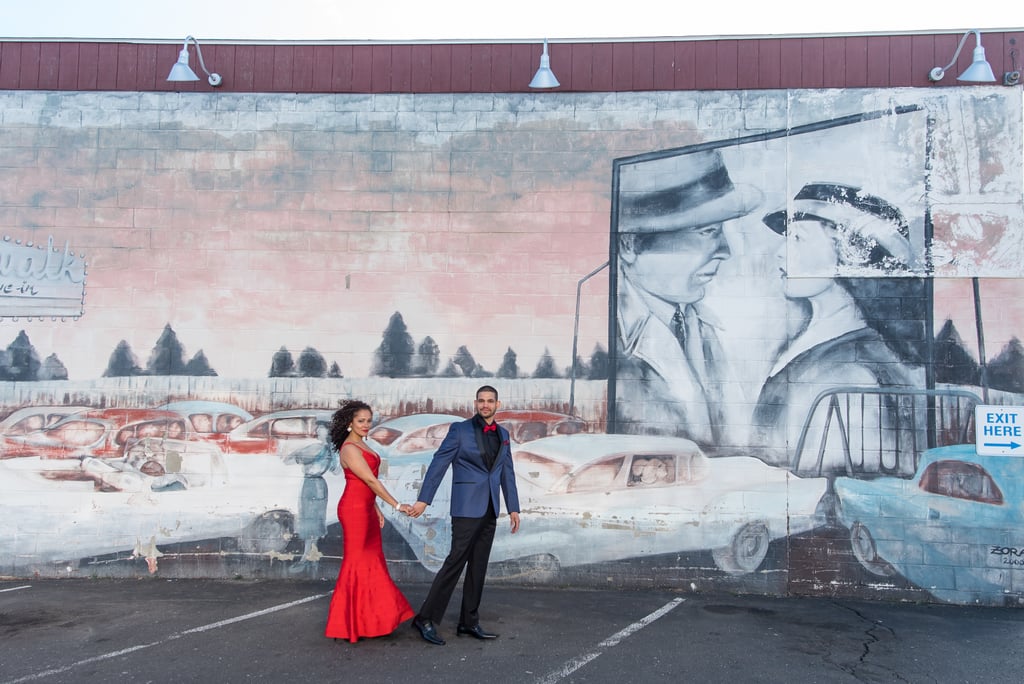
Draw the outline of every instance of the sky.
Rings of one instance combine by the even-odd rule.
[[[55,38],[141,40],[180,40],[189,34],[200,40],[306,40],[379,41],[498,40],[666,38],[847,33],[889,33],[907,31],[956,31],[1015,28],[1013,16],[999,3],[971,3],[937,0],[926,5],[879,0],[866,0],[832,5],[818,0],[786,0],[772,3],[761,0],[737,0],[714,9],[709,5],[657,0],[631,0],[618,6],[593,0],[519,0],[507,3],[487,3],[476,0],[389,0],[385,2],[342,0],[179,0],[164,2],[132,0],[0,0],[0,38]]]

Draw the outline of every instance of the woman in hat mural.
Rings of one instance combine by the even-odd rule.
[[[796,194],[791,209],[771,212],[762,221],[779,235],[788,236],[777,252],[784,296],[803,305],[807,313],[802,326],[784,346],[760,391],[753,415],[754,443],[764,447],[765,461],[803,472],[826,474],[846,469],[846,451],[837,440],[826,441],[820,464],[817,451],[824,427],[823,411],[809,417],[813,401],[823,391],[835,387],[896,388],[923,387],[923,371],[913,365],[919,356],[905,338],[923,339],[921,335],[894,334],[898,326],[917,325],[923,330],[923,321],[914,321],[898,283],[914,285],[915,278],[893,278],[912,274],[916,258],[903,212],[885,200],[848,185],[829,183],[810,183]],[[860,425],[846,425],[852,451],[870,447],[890,462],[897,462],[896,403],[889,395],[861,396],[866,404],[848,420],[858,419]],[[807,421],[815,455],[795,453],[800,435]],[[878,308],[889,309],[888,315],[875,316]],[[839,277],[856,274],[866,277]]]

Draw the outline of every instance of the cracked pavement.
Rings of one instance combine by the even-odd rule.
[[[1024,651],[1024,611],[1017,609],[874,602],[816,598],[780,598],[651,590],[580,590],[488,584],[481,609],[482,625],[502,636],[488,643],[454,635],[458,592],[439,631],[449,642],[442,648],[426,644],[406,623],[390,636],[340,644],[322,637],[331,581],[142,579],[122,580],[0,580],[0,684],[20,682],[279,682],[291,680],[402,682],[427,677],[493,684],[517,683],[693,681],[700,682],[980,682],[1017,680]],[[424,598],[427,584],[399,582],[414,607]]]

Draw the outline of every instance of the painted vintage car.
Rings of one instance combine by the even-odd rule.
[[[223,537],[234,539],[238,553],[282,553],[293,539],[294,523],[309,502],[304,501],[307,473],[291,451],[311,444],[322,445],[318,438],[288,427],[305,424],[310,416],[323,418],[322,412],[299,411],[267,414],[252,437],[262,448],[223,453],[220,445],[209,441],[140,435],[123,441],[120,456],[99,457],[83,452],[75,458],[54,459],[37,455],[3,461],[0,481],[0,564],[70,562],[82,557],[141,549],[155,559],[163,545]],[[325,472],[327,500],[312,502],[330,522],[345,485],[340,470]],[[60,529],[74,529],[70,540],[53,532]]]
[[[448,414],[425,413],[407,415],[382,422],[371,430],[367,438],[369,443],[390,469],[412,464],[419,466],[427,464],[447,434],[451,424],[465,419],[464,417]],[[506,410],[495,413],[495,420],[509,431],[511,445],[516,445],[553,435],[574,434],[586,431],[587,423],[576,417],[556,412],[536,410]]]
[[[24,436],[48,427],[69,415],[88,410],[88,406],[77,406],[42,405],[24,407],[14,411],[5,417],[0,423],[0,458],[4,458],[8,451],[6,442],[8,437],[12,438],[16,441],[20,441]]]
[[[105,409],[90,409],[70,414],[43,429],[21,435],[4,435],[4,457],[39,457],[43,459],[76,459],[88,456],[100,458],[122,458],[125,446],[143,438],[164,438],[188,440],[192,435],[185,419],[175,412],[153,409],[129,408],[109,408]]]
[[[575,434],[587,431],[587,423],[578,417],[553,411],[512,409],[514,410],[501,410],[495,413],[495,420],[509,431],[512,444],[521,444],[550,436]]]
[[[252,414],[233,404],[215,401],[195,400],[186,400],[167,403],[156,408],[176,412],[189,420],[192,432],[202,438],[209,438],[216,439],[226,435],[238,426],[253,419]]]
[[[0,435],[22,435],[48,427],[65,417],[71,414],[89,410],[88,406],[42,405],[23,407],[12,412],[0,421]]]
[[[496,535],[490,561],[525,559],[550,567],[564,567],[657,554],[711,550],[717,567],[730,574],[752,573],[764,562],[771,540],[813,529],[825,523],[820,503],[827,486],[826,478],[803,478],[749,456],[709,458],[690,440],[668,437],[591,434],[575,434],[543,438],[517,447],[513,452],[523,524],[518,535]],[[389,515],[391,521],[426,568],[437,570],[447,553],[450,538],[449,499],[451,475],[449,470],[427,515],[417,518]],[[409,468],[391,491],[401,500],[415,500],[423,474]]]
[[[0,568],[27,568],[45,574],[62,571],[66,562],[70,573],[77,568],[79,559],[121,552],[155,561],[165,545],[219,538],[232,539],[237,553],[280,554],[292,540],[293,521],[300,503],[303,479],[301,469],[283,464],[276,456],[248,458],[243,469],[233,470],[216,445],[200,441],[141,440],[133,452],[120,459],[86,457],[58,460],[29,457],[0,461]],[[332,475],[330,503],[336,504],[343,487]]]
[[[231,430],[219,443],[226,454],[274,454],[285,457],[296,448],[300,448],[320,439],[317,433],[317,427],[329,425],[334,411],[321,409],[294,409],[267,413],[242,424]]]
[[[367,445],[381,457],[381,479],[398,474],[407,466],[413,466],[418,473],[427,465],[447,434],[451,424],[463,420],[463,417],[450,414],[423,413],[403,416],[387,420],[372,428],[366,438]]]
[[[835,482],[839,521],[849,529],[853,552],[865,569],[878,576],[900,575],[943,601],[966,603],[1003,601],[1016,604],[1024,594],[1024,456],[979,456],[972,444],[933,448],[923,453],[913,478],[885,476],[872,479],[837,478]]]

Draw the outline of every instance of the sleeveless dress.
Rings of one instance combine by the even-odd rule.
[[[345,469],[346,486],[338,505],[338,517],[343,529],[343,560],[330,604],[325,635],[329,638],[346,639],[354,643],[361,637],[375,637],[390,634],[400,623],[413,617],[414,613],[409,603],[390,577],[383,552],[380,523],[374,506],[376,494],[349,469]],[[376,477],[379,471],[380,458],[372,452],[362,449],[363,457]]]

